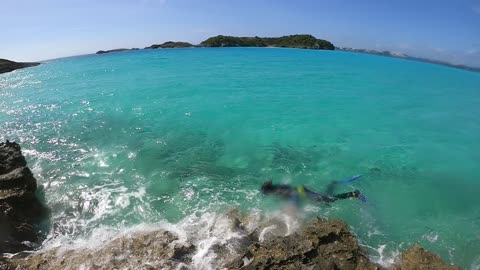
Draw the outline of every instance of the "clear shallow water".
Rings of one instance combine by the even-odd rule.
[[[417,241],[450,262],[474,269],[480,264],[480,209],[478,205],[480,165],[480,74],[429,64],[376,56],[338,52],[283,49],[232,48],[228,49],[184,49],[143,51],[76,57],[50,61],[40,66],[0,76],[0,140],[10,139],[21,143],[30,165],[44,189],[45,200],[52,210],[52,226],[48,241],[85,239],[98,228],[128,229],[138,224],[164,222],[176,223],[200,212],[220,212],[232,206],[250,211],[275,208],[275,202],[261,196],[257,190],[265,179],[307,185],[320,191],[332,180],[363,174],[365,178],[338,192],[358,188],[366,194],[370,204],[364,205],[354,200],[341,201],[330,206],[309,206],[307,214],[347,220],[374,258],[384,261]]]

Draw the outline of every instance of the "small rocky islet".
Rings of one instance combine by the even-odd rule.
[[[139,48],[134,48],[130,49],[124,48],[119,48],[121,49],[116,49],[108,50],[104,51],[104,50],[97,51],[96,54],[104,54],[118,52],[126,51],[139,50]]]
[[[16,142],[0,142],[0,254],[17,253],[16,255],[0,257],[0,269],[131,269],[135,268],[150,269],[195,269],[195,256],[201,247],[197,246],[195,242],[179,241],[180,236],[174,232],[161,228],[119,236],[100,246],[71,249],[52,248],[45,250],[37,250],[45,235],[40,229],[42,224],[48,223],[49,211],[36,196],[37,187],[36,180],[28,167],[20,147]],[[285,228],[278,226],[265,235],[265,229],[272,226],[273,219],[254,224],[248,216],[236,210],[230,210],[218,217],[229,224],[229,230],[244,237],[234,239],[235,243],[220,243],[213,246],[218,267],[229,269],[350,269],[439,270],[459,269],[458,267],[446,264],[440,257],[422,248],[417,244],[406,250],[390,268],[386,268],[370,260],[366,252],[359,244],[355,236],[344,222],[337,220],[328,221],[318,218],[305,223],[295,232],[285,236]],[[22,252],[28,250],[35,251],[26,253]]]

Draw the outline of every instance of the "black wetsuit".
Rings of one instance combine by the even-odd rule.
[[[266,181],[262,186],[261,190],[263,194],[271,194],[289,200],[298,201],[304,198],[306,198],[313,201],[330,203],[335,201],[339,199],[358,198],[362,194],[357,190],[350,192],[343,193],[337,194],[324,194],[312,191],[302,185],[303,186],[294,187],[289,185],[281,184],[274,184],[270,181]],[[331,184],[327,189],[327,190],[332,192],[333,188]]]

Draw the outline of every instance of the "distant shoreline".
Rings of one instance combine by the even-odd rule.
[[[480,72],[480,67],[476,67],[450,63],[449,62],[419,57],[410,56],[406,54],[387,51],[381,51],[366,49],[361,49],[345,47],[337,47],[327,40],[319,39],[311,35],[305,34],[293,35],[278,37],[239,37],[218,35],[207,39],[196,45],[186,42],[172,41],[168,41],[161,44],[154,44],[143,49],[137,48],[122,48],[106,50],[100,50],[95,53],[99,55],[129,51],[157,49],[199,48],[239,47],[262,48],[286,48],[301,49],[324,50],[332,50],[376,55],[396,58],[434,64],[474,72]],[[11,61],[4,59],[0,59],[0,74],[12,71],[17,69],[39,65],[39,62],[43,62],[73,57],[83,56],[92,54],[85,54],[83,55],[75,55],[43,60],[38,62],[24,63]]]
[[[0,74],[9,72],[19,69],[35,66],[40,65],[40,63],[34,62],[16,62],[5,59],[0,59]]]
[[[480,72],[480,67],[475,67],[450,63],[445,61],[436,60],[425,58],[410,56],[402,53],[398,53],[387,51],[381,51],[366,49],[361,49],[345,47],[336,47],[329,41],[317,38],[311,35],[305,34],[293,35],[278,37],[241,37],[218,35],[207,39],[196,45],[187,42],[175,41],[168,41],[161,44],[154,44],[143,49],[159,49],[182,48],[230,47],[246,47],[279,48],[316,49],[314,50],[333,50],[368,54],[384,56],[435,64],[475,72]],[[121,49],[105,50],[97,51],[96,54],[103,54],[135,50],[140,50],[137,48],[127,49],[123,48]]]
[[[480,67],[474,67],[463,65],[459,65],[443,61],[430,59],[426,58],[416,57],[410,56],[406,54],[390,52],[391,51],[382,51],[362,49],[339,47],[334,48],[338,51],[343,51],[347,52],[367,54],[383,56],[402,59],[420,62],[428,63],[445,66],[475,72],[480,72]]]
[[[424,58],[416,57],[411,56],[403,54],[398,54],[386,51],[378,51],[362,49],[348,50],[341,48],[336,48],[335,51],[347,52],[354,53],[375,55],[388,57],[402,59],[412,61],[427,63],[443,66],[469,71],[473,72],[480,73],[480,67],[474,67],[462,65],[457,65],[442,61]],[[206,47],[195,45],[190,46],[192,47],[175,47],[163,48],[161,47],[157,48],[153,48],[147,47],[142,50],[168,49],[196,48],[215,48],[213,47]],[[237,48],[274,48],[281,49],[279,48],[290,49],[306,49],[304,48],[283,47],[271,46],[266,46],[264,47],[234,47]],[[124,49],[118,50],[116,49],[107,51],[105,52],[111,53],[129,51],[135,51],[140,49],[132,48],[134,49]],[[81,56],[83,55],[77,55],[75,56],[71,56],[53,59],[53,60],[71,57]],[[217,48],[233,48],[231,47],[214,47]],[[104,54],[98,52],[95,54]],[[88,55],[94,55],[92,54],[85,54]],[[44,61],[49,61],[48,59]]]

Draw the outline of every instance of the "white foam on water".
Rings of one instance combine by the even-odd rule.
[[[479,255],[475,257],[469,269],[470,270],[480,270],[480,255]]]
[[[206,213],[200,216],[191,215],[177,224],[177,228],[180,228],[186,236],[186,241],[193,244],[198,248],[192,259],[192,266],[196,269],[211,269],[219,263],[216,261],[217,255],[213,248],[216,245],[220,245],[226,248],[226,252],[233,254],[235,253],[235,245],[233,240],[240,240],[247,235],[243,232],[239,231],[232,223],[232,219],[225,215],[213,213]]]
[[[369,230],[367,233],[367,235],[369,238],[376,235],[385,235],[377,228],[373,228],[373,230]]]
[[[381,244],[376,247],[365,245],[362,244],[362,246],[371,250],[373,254],[369,256],[371,260],[372,261],[379,264],[384,267],[389,268],[393,266],[398,260],[400,255],[399,247],[393,250],[387,252],[388,246],[387,244]]]
[[[380,245],[377,250],[380,256],[378,260],[377,261],[380,265],[388,267],[394,264],[395,261],[398,256],[399,256],[400,252],[397,250],[390,252],[390,254],[385,254],[385,249],[387,245]]]
[[[275,225],[270,225],[272,226],[265,227],[261,232],[259,236],[259,241],[262,242],[265,240],[265,234],[270,233],[268,232],[272,231],[278,227]]]
[[[36,150],[32,149],[22,149],[22,152],[25,156],[30,157],[34,157],[34,158],[46,160],[52,162],[59,161],[60,159],[59,157],[55,156],[56,155],[52,152],[40,152]]]
[[[421,237],[424,239],[430,242],[431,243],[435,243],[439,239],[439,235],[438,234],[434,232],[430,232],[430,233],[425,234]]]
[[[246,258],[248,257],[243,257],[242,259],[243,263],[243,267],[244,267],[248,266],[252,261],[253,263],[254,258],[253,257],[250,259]]]
[[[98,167],[102,167],[105,168],[110,166],[107,164],[106,163],[104,160],[100,160],[98,164],[100,166]]]

